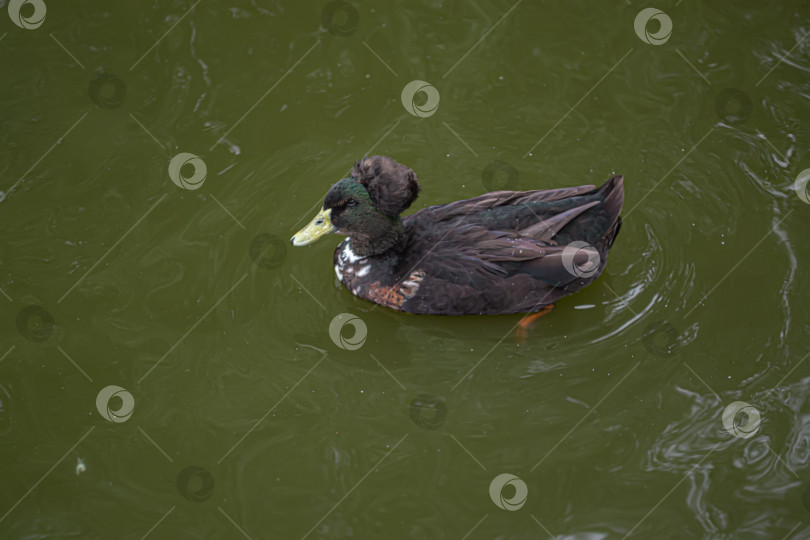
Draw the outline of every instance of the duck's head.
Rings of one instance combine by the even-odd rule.
[[[292,237],[291,242],[294,246],[305,246],[311,244],[328,233],[334,232],[351,238],[353,251],[361,257],[380,253],[396,245],[402,238],[402,225],[399,216],[417,197],[420,189],[415,173],[392,159],[380,156],[362,159],[355,166],[351,177],[342,179],[331,187],[326,196],[322,209],[309,224]]]
[[[374,225],[383,220],[391,218],[382,214],[374,205],[367,190],[354,178],[349,177],[341,180],[332,186],[325,197],[322,209],[309,224],[292,237],[291,242],[294,246],[305,246],[313,243],[325,235],[334,232],[350,237],[370,233],[373,229]]]

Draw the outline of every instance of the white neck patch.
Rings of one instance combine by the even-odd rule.
[[[342,257],[343,255],[345,261],[350,263],[354,263],[364,258],[356,255],[350,248],[350,242],[348,239],[346,243],[342,252]]]

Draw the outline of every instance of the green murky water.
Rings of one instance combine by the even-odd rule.
[[[807,235],[810,211],[793,186],[809,163],[810,10],[804,2],[599,2],[479,2],[317,3],[260,1],[2,2],[0,269],[0,435],[0,538],[570,538],[807,538],[810,534],[810,361],[810,328]],[[627,178],[624,224],[603,277],[540,320],[524,344],[513,339],[517,316],[456,318],[406,316],[352,298],[336,281],[331,260],[337,237],[293,251],[287,240],[313,214],[326,189],[366,152],[388,154],[415,169],[424,189],[413,210],[501,188],[532,189],[598,183],[619,172]],[[360,332],[329,333],[330,323],[342,313]],[[423,91],[401,97],[411,80]]]

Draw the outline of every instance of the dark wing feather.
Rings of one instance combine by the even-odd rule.
[[[425,272],[425,278],[418,294],[403,306],[408,311],[455,314],[468,313],[513,313],[530,311],[551,303],[591,282],[601,273],[619,224],[618,214],[623,200],[622,177],[614,177],[598,188],[587,186],[545,191],[519,192],[493,192],[473,199],[427,208],[405,219],[411,242],[403,268],[417,268]],[[577,277],[566,270],[562,257],[565,246],[577,239],[594,246],[600,255],[598,272],[587,278]]]

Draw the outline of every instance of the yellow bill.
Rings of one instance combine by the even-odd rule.
[[[293,246],[305,246],[313,243],[323,236],[336,230],[330,218],[331,209],[327,209],[320,211],[310,223],[292,237],[291,242]]]

